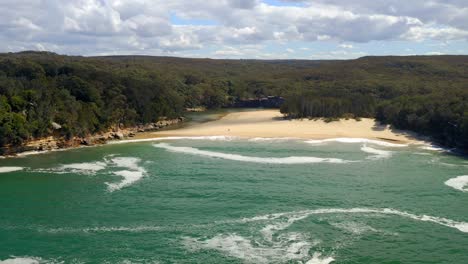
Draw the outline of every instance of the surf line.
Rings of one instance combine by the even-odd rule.
[[[168,151],[208,157],[217,158],[236,161],[256,163],[275,164],[297,164],[320,163],[346,163],[359,162],[357,161],[345,160],[337,158],[327,158],[313,157],[301,156],[279,157],[264,157],[246,156],[238,154],[233,154],[218,152],[203,150],[191,147],[183,147],[173,146],[166,143],[160,143],[158,144],[153,144],[154,147],[164,149]]]

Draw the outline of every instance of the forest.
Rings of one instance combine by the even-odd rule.
[[[280,96],[286,99],[280,110],[287,118],[312,118],[323,117],[331,120],[343,117],[373,117],[382,122],[401,129],[408,129],[430,137],[440,144],[468,151],[468,56],[363,57],[355,60],[331,61],[287,60],[224,60],[142,56],[118,56],[96,57],[64,56],[49,52],[0,53],[0,146],[19,145],[31,139],[54,135],[69,138],[77,136],[81,137],[110,129],[117,126],[131,126],[155,121],[161,118],[172,118],[184,115],[184,109],[202,106],[210,109],[231,106],[240,100],[270,96]]]

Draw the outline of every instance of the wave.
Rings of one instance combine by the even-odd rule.
[[[72,173],[86,175],[95,175],[103,170],[110,169],[110,173],[123,178],[120,182],[114,183],[105,182],[106,185],[109,192],[113,192],[129,186],[138,181],[147,173],[145,169],[138,164],[142,161],[138,158],[132,157],[114,157],[114,155],[105,156],[102,161],[78,163],[64,164],[56,168],[44,169],[36,169],[31,171],[40,172],[62,174]],[[114,171],[116,167],[121,170]]]
[[[9,172],[20,171],[24,169],[24,167],[6,166],[8,167],[0,167],[0,173],[7,173]]]
[[[149,142],[162,141],[169,140],[200,140],[221,141],[230,141],[234,140],[239,139],[239,137],[229,136],[188,136],[184,137],[182,136],[180,137],[162,137],[154,138],[138,139],[122,140],[110,141],[106,144],[123,144],[128,143]]]
[[[69,173],[69,172],[73,173],[82,174],[92,175],[96,174],[96,172],[106,169],[107,165],[105,162],[86,162],[84,163],[75,163],[62,165],[56,170],[59,171]]]
[[[302,239],[296,234],[291,234],[283,239],[282,241],[275,242],[271,245],[262,244],[258,241],[249,239],[236,234],[219,234],[207,240],[201,240],[189,237],[185,237],[182,242],[185,247],[191,251],[206,250],[216,250],[229,256],[241,259],[245,262],[250,263],[278,263],[289,262],[293,260],[303,260],[309,258],[309,251],[313,244]],[[319,256],[314,256],[316,260],[320,259]]]
[[[448,180],[445,182],[445,186],[446,185],[460,191],[464,192],[468,192],[468,175],[462,175],[464,176],[459,176]]]
[[[364,145],[361,147],[361,151],[371,154],[373,154],[373,155],[368,157],[368,159],[379,159],[388,158],[392,156],[392,152],[390,151],[376,149],[366,146],[368,145]]]
[[[285,230],[296,222],[307,218],[313,215],[330,214],[366,214],[393,215],[424,222],[429,222],[456,229],[464,233],[468,233],[468,223],[455,221],[450,219],[424,215],[417,215],[406,212],[388,208],[381,209],[365,208],[352,208],[348,209],[336,208],[321,209],[298,211],[270,214],[257,216],[230,221],[224,221],[223,224],[234,223],[247,223],[261,221],[268,222],[259,232],[262,236],[250,237],[245,237],[235,233],[219,234],[207,239],[201,239],[185,237],[182,242],[190,251],[207,250],[216,250],[226,255],[241,259],[245,262],[250,263],[277,263],[308,260],[306,263],[332,263],[335,259],[331,256],[322,257],[319,252],[316,252],[310,257],[309,252],[313,251],[314,247],[321,243],[318,241],[308,241],[307,237],[303,234],[295,232],[278,233]],[[366,225],[351,223],[353,224],[346,223],[339,225],[331,223],[332,226],[346,229],[354,235],[358,235],[364,232],[382,232]]]
[[[449,153],[453,151],[455,149],[446,148],[432,143],[424,142],[422,147],[421,145],[419,148],[419,149],[431,151],[440,152],[449,152]]]
[[[329,138],[331,139],[313,140],[309,140],[305,141],[305,143],[312,144],[320,144],[333,142],[344,143],[365,143],[382,146],[387,147],[406,147],[409,145],[405,144],[400,144],[387,142],[385,141],[377,140],[362,138]]]
[[[336,260],[332,257],[328,257],[322,258],[321,254],[319,253],[314,253],[313,258],[308,261],[304,264],[327,264],[331,263]]]
[[[109,192],[113,192],[121,189],[125,187],[129,186],[143,178],[146,173],[146,171],[143,167],[139,166],[141,159],[132,157],[117,157],[111,159],[111,161],[115,167],[126,168],[129,170],[122,170],[113,172],[113,174],[118,176],[123,177],[123,180],[117,183],[112,183],[106,182],[107,187]]]
[[[159,231],[163,229],[159,226],[141,226],[129,227],[122,226],[118,227],[98,227],[76,228],[55,228],[43,229],[39,229],[40,232],[53,233],[51,234],[62,233],[96,233],[119,232],[126,232],[133,233],[148,232]]]
[[[66,151],[80,148],[84,148],[84,146],[76,146],[78,147],[68,148],[57,149],[45,150],[39,150],[27,151],[15,154],[15,156],[10,156],[13,157],[25,157],[33,155],[48,154],[46,153],[59,152]]]
[[[330,208],[324,209],[307,210],[295,212],[279,213],[272,214],[252,217],[253,218],[244,218],[238,221],[243,223],[257,221],[271,220],[278,219],[282,217],[286,217],[289,219],[302,219],[308,217],[312,215],[325,214],[373,214],[394,215],[414,220],[426,222],[430,222],[451,228],[456,229],[464,233],[468,233],[468,222],[457,221],[445,218],[431,216],[425,215],[417,215],[406,212],[393,209],[389,208],[380,209],[366,208],[353,208],[349,209],[335,208]]]
[[[0,260],[0,264],[37,264],[46,263],[50,264],[59,263],[64,263],[63,261],[49,260],[45,260],[39,257],[21,256],[22,257],[12,256],[8,259],[2,260]]]
[[[202,150],[196,148],[188,147],[182,147],[172,146],[166,143],[161,143],[157,144],[153,144],[154,147],[161,148],[174,152],[190,154],[194,155],[210,157],[236,161],[257,163],[276,164],[296,164],[319,163],[343,163],[356,162],[352,161],[335,158],[304,157],[298,156],[284,157],[280,158],[272,157],[263,157],[245,156],[237,154],[231,154],[219,152],[210,151]]]
[[[272,138],[260,137],[256,137],[252,138],[249,138],[248,141],[253,142],[280,142],[296,140],[300,140],[299,138],[289,137],[276,137]]]
[[[118,190],[119,190],[130,185],[139,180],[144,176],[144,172],[140,171],[136,171],[122,170],[123,171],[117,171],[112,173],[116,175],[123,177],[123,180],[117,183],[111,183],[107,182],[105,183],[107,186],[109,191],[112,192]]]

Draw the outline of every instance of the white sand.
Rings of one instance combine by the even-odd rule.
[[[161,131],[149,133],[146,137],[188,136],[214,136],[218,135],[242,137],[248,138],[259,137],[272,137],[270,138],[284,137],[310,139],[347,138],[361,138],[394,141],[401,143],[412,143],[418,141],[407,132],[390,129],[389,126],[383,126],[378,124],[375,120],[366,118],[359,121],[353,119],[336,121],[327,123],[322,120],[284,120],[281,113],[277,110],[260,110],[256,111],[246,111],[230,113],[218,120],[191,126],[175,130]]]

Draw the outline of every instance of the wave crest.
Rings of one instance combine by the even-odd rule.
[[[382,146],[387,147],[406,147],[409,145],[405,144],[400,144],[387,142],[385,141],[377,140],[362,138],[329,138],[331,139],[313,140],[309,140],[305,141],[306,143],[311,144],[320,144],[333,142],[344,143],[365,143]]]
[[[128,143],[149,142],[161,141],[170,140],[200,140],[221,141],[230,141],[234,140],[239,139],[239,137],[229,136],[225,136],[219,135],[221,136],[190,136],[182,137],[184,136],[176,137],[160,137],[156,138],[136,139],[122,140],[110,141],[106,144],[122,144]]]
[[[154,147],[161,148],[174,152],[190,154],[194,155],[203,156],[228,160],[232,160],[236,161],[257,163],[276,164],[296,164],[319,163],[349,163],[354,161],[345,160],[336,158],[303,157],[299,156],[283,157],[279,158],[275,157],[262,157],[246,156],[237,154],[233,154],[218,152],[202,150],[196,148],[188,147],[182,147],[172,146],[166,143],[160,143],[158,144],[153,144]]]
[[[376,149],[366,146],[368,145],[364,145],[361,147],[361,151],[371,154],[373,154],[373,155],[368,157],[368,159],[381,159],[388,158],[392,156],[392,152],[390,151]]]
[[[5,167],[0,167],[0,173],[6,173],[11,172],[20,171],[24,169],[23,167],[7,166]]]
[[[468,175],[462,175],[464,176],[459,176],[448,180],[445,182],[445,186],[446,185],[460,191],[464,192],[468,192]]]

